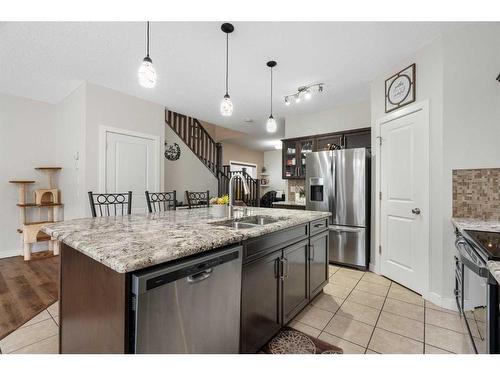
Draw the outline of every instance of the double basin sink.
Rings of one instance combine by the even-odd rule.
[[[263,215],[254,215],[250,216],[247,216],[215,222],[210,223],[213,225],[230,227],[234,229],[247,229],[256,227],[263,226],[281,221],[286,220],[285,218],[277,218],[269,216]]]

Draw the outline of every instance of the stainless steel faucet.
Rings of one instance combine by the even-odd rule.
[[[234,173],[231,177],[229,181],[229,218],[233,218],[234,214],[234,207],[233,186],[233,181],[237,178],[239,178],[242,182],[243,187],[245,196],[249,194],[249,188],[245,178],[244,177],[241,173]]]

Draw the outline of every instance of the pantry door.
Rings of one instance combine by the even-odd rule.
[[[421,294],[427,291],[428,282],[429,234],[429,121],[427,102],[407,108],[395,113],[380,123],[380,191],[379,195],[381,217],[380,246],[379,250],[380,256],[381,273],[391,279]]]
[[[105,192],[109,193],[116,192],[125,192],[132,191],[133,195],[132,202],[132,213],[145,213],[147,206],[145,196],[145,191],[159,191],[159,140],[155,136],[141,135],[118,130],[113,131],[107,130],[105,133]]]

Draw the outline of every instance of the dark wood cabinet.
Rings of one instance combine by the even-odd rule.
[[[343,135],[341,134],[331,134],[333,135],[329,135],[319,136],[317,139],[315,151],[325,151],[330,149],[335,145],[339,147],[342,147],[343,141]]]
[[[310,238],[309,255],[309,263],[308,261],[309,268],[308,272],[309,276],[309,289],[310,293],[309,298],[312,299],[321,291],[328,281],[329,270],[328,269],[328,257],[329,253],[328,248],[329,239],[328,234],[330,233],[326,230]]]
[[[305,178],[305,160],[307,153],[314,151],[314,140],[312,139],[304,139],[284,141],[283,144],[283,153],[282,151],[283,165],[282,174],[284,179],[296,179]]]
[[[344,135],[343,148],[348,148],[346,149],[354,148],[367,147],[371,147],[371,131],[367,130],[369,131],[364,131],[348,133]]]
[[[241,351],[244,353],[256,353],[262,346],[266,342],[270,339],[278,332],[281,327],[280,306],[280,279],[279,270],[282,251],[278,250],[264,257],[247,264],[244,266],[242,276],[242,296]]]
[[[294,228],[264,236],[256,240],[247,242],[244,246],[242,288],[241,352],[246,353],[255,353],[278,332],[280,328],[289,323],[322,289],[328,280],[328,241],[327,218],[312,222],[305,227],[301,225]]]
[[[281,264],[283,268],[282,274],[283,316],[283,324],[287,324],[291,319],[307,305],[309,301],[308,282],[308,242],[307,240],[283,249]]]
[[[305,161],[307,153],[314,151],[321,151],[328,150],[334,147],[341,148],[348,148],[371,147],[371,128],[363,128],[347,131],[339,132],[282,140],[282,179],[305,179],[306,173]]]

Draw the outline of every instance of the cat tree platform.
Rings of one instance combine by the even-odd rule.
[[[34,202],[28,202],[26,198],[29,185],[36,182],[32,180],[12,180],[8,182],[18,185],[18,201],[17,205],[20,210],[20,215],[19,219],[21,228],[16,230],[21,236],[23,247],[23,256],[26,261],[36,258],[46,257],[48,255],[59,255],[59,242],[39,230],[48,223],[52,223],[59,220],[60,213],[60,209],[63,205],[60,201],[60,192],[55,183],[55,175],[63,168],[59,167],[38,167],[34,168],[48,176],[48,188],[38,189],[34,190]],[[38,242],[48,242],[49,251],[32,254],[32,245]],[[27,209],[37,208],[39,220],[27,222]],[[42,208],[46,215],[46,220],[42,220]]]

